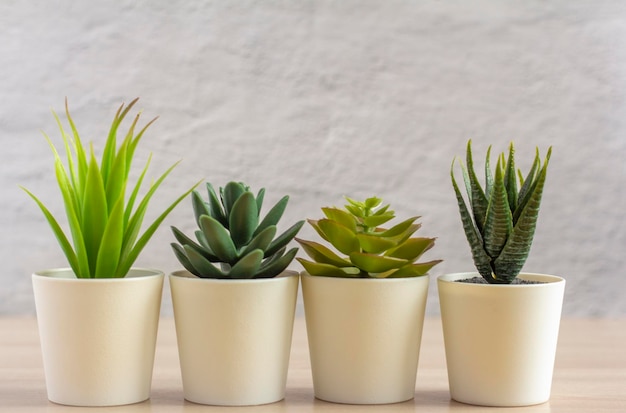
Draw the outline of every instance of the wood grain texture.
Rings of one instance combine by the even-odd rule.
[[[551,400],[544,404],[521,408],[514,408],[515,412],[587,413],[626,412],[626,319],[563,319],[561,326]],[[317,411],[340,412],[380,411],[403,412],[416,411],[432,413],[469,411],[512,412],[510,408],[479,408],[454,402],[449,398],[441,324],[439,318],[428,318],[425,322],[414,401],[383,406],[354,406],[328,403],[314,399],[304,318],[298,317],[295,324],[291,360],[285,401],[258,407],[227,408],[231,412],[312,412]],[[75,408],[53,404],[47,400],[36,322],[35,318],[0,318],[0,412],[52,412],[79,411]],[[143,403],[123,407],[99,408],[98,412],[173,412],[218,411],[224,408],[192,404],[184,400],[178,361],[174,322],[170,317],[161,320],[158,338],[151,399]]]

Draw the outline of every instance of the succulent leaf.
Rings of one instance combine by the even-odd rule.
[[[434,245],[434,239],[412,238],[410,236],[422,226],[415,223],[417,216],[406,219],[388,229],[377,226],[395,218],[395,212],[389,209],[389,204],[382,206],[382,199],[375,197],[368,198],[362,202],[346,197],[348,204],[344,205],[345,210],[334,208],[321,208],[326,218],[308,221],[320,236],[346,257],[341,256],[325,246],[316,242],[296,239],[313,261],[297,258],[310,275],[337,277],[386,278],[394,274],[407,277],[423,275],[438,262],[433,261],[430,266],[418,265],[414,268],[406,267],[415,261],[426,251]],[[407,268],[397,274],[398,269]]]
[[[512,222],[512,217],[507,196],[507,191],[502,173],[502,169],[499,162],[498,167],[496,170],[494,187],[483,229],[483,242],[486,253],[492,258],[498,257],[513,229]]]
[[[509,144],[509,153],[505,169],[504,181],[506,185],[509,208],[512,211],[514,211],[518,204],[518,191],[516,170],[514,158],[514,148],[513,144]]]
[[[338,208],[334,208],[325,207],[321,209],[328,220],[329,219],[338,222],[349,229],[356,234],[357,231],[357,222],[354,216],[351,214]]]
[[[260,216],[263,203],[264,199],[265,192],[265,188],[261,188],[258,192],[256,197],[257,209],[257,214]]]
[[[401,244],[387,251],[386,255],[390,257],[404,259],[412,262],[419,258],[424,253],[433,247],[435,243],[435,238],[410,238]]]
[[[523,182],[522,187],[518,196],[518,204],[516,209],[513,215],[513,219],[514,225],[518,220],[521,213],[525,208],[528,201],[533,192],[538,180],[537,174],[539,173],[539,169],[541,165],[541,163],[538,148],[532,165],[530,169],[528,174]],[[549,149],[547,160],[549,157],[551,152]],[[521,170],[520,173],[521,176]]]
[[[210,261],[205,258],[194,249],[188,246],[189,245],[184,245],[183,248],[186,256],[191,264],[196,270],[195,274],[202,277],[208,274],[211,278],[225,278],[226,276],[220,269],[213,265]]]
[[[266,251],[266,257],[274,254],[282,248],[286,246],[297,234],[304,224],[304,220],[297,222],[290,227],[270,243],[270,244]]]
[[[297,247],[285,253],[286,246],[297,234],[305,221],[299,221],[276,238],[277,229],[276,225],[282,216],[288,200],[287,196],[283,197],[270,211],[260,224],[260,213],[266,191],[262,188],[255,196],[244,183],[234,181],[219,189],[219,199],[211,183],[206,184],[210,201],[204,202],[197,192],[192,198],[192,204],[199,228],[195,233],[199,244],[189,238],[173,227],[174,235],[182,246],[174,247],[175,254],[183,266],[198,277],[239,279],[268,278],[276,276],[287,268],[297,253]],[[211,263],[221,264],[221,269]],[[192,272],[189,267],[195,268]]]
[[[184,267],[186,269],[190,272],[195,275],[200,276],[200,274],[191,263],[187,257],[183,247],[181,245],[174,243],[170,243],[175,255],[179,261]]]
[[[390,206],[389,204],[385,205],[386,206],[381,207],[375,211],[373,215],[381,215],[385,213],[386,213]]]
[[[172,226],[171,229],[174,235],[178,242],[182,245],[187,245],[195,250],[200,254],[210,261],[214,262],[218,260],[218,259],[206,246],[199,244],[195,242],[175,227]]]
[[[274,238],[276,233],[277,229],[275,225],[271,225],[254,237],[250,242],[250,243],[244,246],[239,256],[243,256],[247,254],[256,249],[259,249],[263,251],[266,251]]]
[[[481,276],[491,283],[511,283],[521,270],[528,256],[534,234],[551,151],[550,147],[542,167],[538,148],[532,165],[526,177],[515,167],[514,150],[513,142],[509,147],[508,157],[503,153],[499,155],[495,170],[495,178],[491,171],[489,160],[491,147],[489,147],[485,163],[486,185],[485,196],[488,201],[488,209],[483,217],[482,200],[473,169],[470,140],[467,147],[467,169],[461,164],[471,211],[467,206],[454,177],[454,167],[451,171],[451,178],[464,230],[471,249],[475,265]]]
[[[306,253],[317,262],[332,265],[338,267],[349,267],[353,265],[350,261],[340,257],[331,250],[323,245],[312,241],[309,241],[296,238],[296,240],[303,248]]]
[[[210,249],[210,247],[203,232],[201,230],[197,230],[193,232],[198,242],[203,249],[214,255]],[[218,261],[217,256],[215,260],[212,261]]]
[[[364,210],[365,208],[365,202],[358,201],[346,196],[345,198],[348,202],[350,206],[356,207],[360,209],[360,210]],[[375,199],[377,198],[373,197],[371,198]],[[346,207],[348,206],[347,204]]]
[[[318,234],[323,239],[328,242],[330,242],[330,241],[324,232],[320,227],[319,224],[319,220],[317,220],[307,219],[307,221],[311,226]]]
[[[491,196],[491,193],[493,189],[493,175],[491,169],[490,163],[491,153],[491,146],[489,146],[487,150],[485,164],[485,195],[488,200]]]
[[[297,259],[302,265],[309,274],[317,276],[323,276],[345,278],[354,278],[359,277],[360,272],[357,268],[351,267],[344,269],[339,268],[335,266],[328,264],[316,262],[312,262],[298,257]],[[348,269],[352,268],[352,270]]]
[[[345,254],[349,254],[359,250],[359,242],[354,233],[350,229],[335,221],[332,221],[328,219],[320,219],[317,223],[320,229],[325,235],[333,246],[339,251]]]
[[[222,201],[224,208],[226,219],[229,219],[230,214],[235,203],[243,193],[248,190],[240,183],[231,181],[223,188],[222,192]]]
[[[191,195],[192,201],[192,205],[194,213],[196,220],[196,225],[199,225],[201,215],[211,215],[210,207],[201,197],[198,191],[194,190]]]
[[[474,224],[474,222],[461,193],[454,177],[453,169],[451,169],[451,178],[457,201],[465,234],[469,244],[470,244],[472,255],[476,268],[483,278],[490,280],[492,277],[491,259],[485,251],[483,247],[483,242],[481,234]]]
[[[204,234],[211,249],[214,253],[221,261],[229,264],[234,262],[237,257],[237,253],[235,245],[228,232],[215,218],[208,216],[201,216],[200,221],[200,227]]]
[[[289,199],[289,196],[285,196],[273,206],[263,219],[256,230],[254,234],[255,236],[266,228],[272,225],[277,225],[283,214]]]
[[[550,152],[550,150],[531,195],[513,230],[513,232],[499,257],[495,260],[494,265],[497,279],[508,281],[512,281],[521,270],[529,254],[534,236],[542,196],[545,183]]]
[[[366,199],[364,203],[363,202],[365,208],[370,210],[373,209],[378,206],[382,203],[382,199],[377,197],[369,197],[371,198]]]
[[[416,223],[418,224],[413,224],[408,227],[404,232],[398,235],[390,237],[386,237],[384,235],[384,232],[376,234],[392,240],[398,245],[402,243],[411,237],[417,230],[421,228],[421,223]]]
[[[256,199],[251,192],[247,191],[240,195],[238,199],[234,202],[229,218],[229,223],[230,237],[237,248],[245,245],[249,243],[258,225],[259,216],[258,215]]]
[[[360,233],[355,235],[359,243],[361,250],[368,253],[374,253],[376,254],[384,252],[391,248],[396,246],[396,242],[390,239],[379,236],[366,233]]]
[[[270,256],[264,258],[264,259],[261,265],[261,269],[263,269],[267,267],[272,264],[279,259],[284,255],[286,251],[286,247],[282,247],[276,252]]]
[[[373,215],[363,218],[363,224],[368,227],[376,227],[385,223],[393,219],[395,216],[393,212],[387,212],[380,215]]]
[[[484,220],[486,216],[488,208],[488,200],[482,188],[474,171],[471,147],[471,139],[467,145],[467,170],[468,178],[471,190],[471,198],[472,211],[477,227],[481,230],[484,224]]]
[[[382,273],[403,266],[409,262],[408,260],[360,252],[354,252],[349,255],[350,259],[355,266],[369,273]]]
[[[293,260],[295,257],[297,252],[297,248],[293,248],[279,258],[266,265],[262,265],[261,267],[255,276],[255,278],[272,278],[278,275],[284,271]]]
[[[364,212],[363,210],[354,205],[350,204],[351,205],[345,205],[346,210],[355,216],[359,218],[363,218],[365,217]]]
[[[241,258],[232,267],[229,273],[229,277],[234,279],[243,278],[253,278],[257,272],[261,264],[263,257],[264,252],[260,249],[255,249]]]
[[[407,219],[403,221],[384,231],[378,233],[378,235],[384,237],[388,238],[400,236],[405,235],[406,232],[419,217],[420,216],[416,216]]]
[[[429,262],[414,264],[408,264],[393,272],[387,278],[403,278],[420,276],[424,275],[433,267],[441,262],[441,260],[434,260]]]
[[[211,184],[207,182],[206,185],[208,195],[210,211],[210,215],[224,226],[228,226],[228,221],[226,217],[226,214],[221,204],[217,194],[215,190]],[[220,187],[220,194],[222,193],[222,189]]]

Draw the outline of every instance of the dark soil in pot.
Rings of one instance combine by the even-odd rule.
[[[523,285],[540,284],[544,284],[545,282],[515,278],[512,283],[508,284],[492,284],[495,285]],[[489,284],[484,278],[477,276],[475,277],[457,280],[455,282],[467,283],[478,284]]]

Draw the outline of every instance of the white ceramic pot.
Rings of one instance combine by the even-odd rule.
[[[113,279],[77,279],[70,269],[61,269],[36,272],[32,278],[48,397],[50,401],[61,404],[80,406],[109,406],[136,403],[149,399],[150,393],[157,331],[164,275],[159,271],[135,268],[125,278]]]
[[[456,280],[480,276],[476,273],[462,273],[439,276],[438,283],[450,391],[452,399],[464,403],[487,406],[522,406],[542,403],[549,400],[565,284],[565,279],[556,276],[536,274],[520,274],[518,278],[544,282],[540,284],[514,285],[493,285],[461,283]]]
[[[425,277],[390,279],[361,279],[312,276],[303,271],[301,278],[314,389],[316,398],[332,402],[355,404],[380,404],[401,402],[414,398],[416,377],[429,279]]]
[[[297,272],[286,271],[274,278],[245,280],[201,279],[185,271],[178,271],[170,275],[170,281],[184,393],[184,398],[195,403],[226,406],[257,405],[275,402],[284,399],[299,279]]]

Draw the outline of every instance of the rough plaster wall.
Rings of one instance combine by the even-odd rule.
[[[361,198],[376,194],[391,202],[399,216],[422,215],[422,235],[439,237],[429,257],[446,259],[432,271],[429,313],[438,313],[435,275],[473,269],[448,176],[452,157],[463,154],[466,141],[471,137],[479,155],[492,142],[496,151],[504,151],[510,139],[516,141],[520,166],[526,169],[537,145],[543,153],[552,144],[554,152],[534,246],[525,270],[558,274],[568,279],[564,312],[568,315],[613,316],[626,315],[624,257],[626,240],[623,184],[626,173],[626,8],[623,1],[429,2],[405,1],[117,1],[115,7],[105,1],[0,2],[0,186],[0,253],[3,266],[0,287],[0,314],[34,313],[29,273],[39,269],[64,266],[64,258],[38,209],[16,185],[21,184],[38,194],[56,213],[63,214],[52,171],[52,158],[40,130],[60,142],[50,108],[61,112],[66,95],[81,133],[100,148],[117,105],[139,96],[145,119],[160,115],[139,149],[139,162],[154,152],[153,175],[180,158],[184,159],[152,203],[152,217],[195,181],[206,178],[220,186],[233,178],[268,190],[268,202],[290,193],[291,197],[284,224],[306,217],[320,217],[320,206],[341,205],[343,195]],[[168,246],[172,239],[169,224],[192,230],[191,207],[187,201],[170,216],[136,264],[171,271],[179,267]],[[169,291],[165,289],[164,313],[170,313]],[[307,227],[300,236],[315,237]]]

